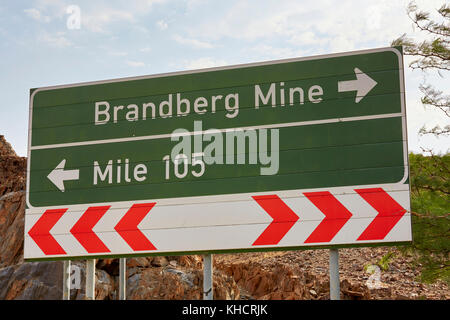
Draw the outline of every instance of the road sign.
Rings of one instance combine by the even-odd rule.
[[[411,241],[411,229],[402,53],[397,47],[370,50],[147,76],[42,88],[31,90],[25,237],[25,259],[34,259],[149,254],[275,249],[323,245],[341,246],[346,245]]]

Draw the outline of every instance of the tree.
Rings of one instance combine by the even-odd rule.
[[[437,11],[438,15],[442,21],[437,22],[433,20],[428,12],[420,11],[413,1],[407,6],[407,14],[412,21],[414,26],[420,31],[420,35],[424,34],[426,39],[420,42],[418,42],[404,34],[400,37],[392,42],[391,46],[403,46],[405,55],[414,56],[416,59],[412,61],[408,66],[414,70],[418,69],[425,72],[431,71],[435,71],[442,77],[444,77],[444,73],[450,70],[450,4],[443,4]],[[438,90],[433,86],[425,82],[418,87],[423,94],[422,103],[427,106],[441,110],[446,118],[450,118],[450,95]],[[450,125],[446,125],[443,129],[436,125],[433,129],[422,127],[419,134],[450,135]]]
[[[413,243],[411,247],[406,248],[405,252],[411,252],[415,258],[415,262],[422,264],[422,270],[421,277],[424,282],[432,282],[440,278],[450,284],[450,264],[449,260],[450,248],[450,203],[449,199],[450,187],[449,183],[450,171],[450,154],[442,156],[434,155],[426,156],[419,154],[410,154],[411,199],[413,234]]]
[[[440,279],[450,283],[450,265],[449,261],[450,243],[450,203],[449,199],[450,187],[449,177],[450,155],[435,155],[432,150],[423,150],[425,154],[410,154],[410,172],[411,200],[413,231],[413,245],[405,250],[412,252],[416,262],[422,265],[422,272],[421,277],[423,281],[430,282]],[[409,55],[415,58],[408,66],[414,70],[420,70],[426,74],[431,71],[436,71],[441,78],[450,70],[450,4],[443,4],[437,11],[438,21],[433,20],[430,13],[419,10],[415,3],[411,2],[407,8],[407,13],[414,26],[420,32],[415,36],[424,36],[425,40],[415,40],[405,34],[392,42],[392,46],[403,46],[405,55]],[[421,100],[424,105],[442,111],[442,116],[450,120],[450,96],[425,81],[418,87],[423,95]],[[443,129],[438,125],[432,128],[421,127],[419,134],[439,136],[450,134],[450,125],[445,125]]]

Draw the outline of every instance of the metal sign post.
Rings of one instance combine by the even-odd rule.
[[[63,300],[70,300],[70,296],[71,278],[71,261],[69,260],[64,260],[63,265]]]
[[[119,300],[126,300],[126,258],[120,258],[119,263]]]
[[[212,254],[207,254],[203,256],[203,299],[206,300],[213,300],[213,261]]]
[[[88,259],[90,260],[86,260],[86,299],[89,300],[95,300],[95,266],[96,260],[94,259]]]
[[[329,251],[330,255],[329,262],[330,286],[330,300],[340,300],[340,289],[339,268],[339,254],[338,249],[330,249]]]

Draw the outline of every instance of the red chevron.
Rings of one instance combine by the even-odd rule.
[[[330,242],[339,231],[352,216],[351,212],[346,209],[330,192],[326,191],[322,192],[309,192],[303,194],[326,216],[305,241],[305,243]]]
[[[57,222],[68,209],[64,208],[65,209],[54,209],[46,210],[38,220],[29,231],[28,233],[30,236],[44,253],[46,255],[67,254],[64,250],[50,233],[50,231]]]
[[[73,235],[86,250],[89,253],[94,253],[111,252],[106,246],[100,239],[92,230],[92,229],[102,217],[111,206],[99,206],[97,207],[89,207],[76,223],[71,229],[70,231]]]
[[[134,204],[121,219],[114,228],[119,234],[128,244],[134,251],[151,250],[156,250],[156,248],[145,236],[138,228],[137,226],[154,206],[157,203],[144,203],[142,204]]]
[[[406,210],[399,204],[387,193],[381,188],[368,188],[366,189],[355,189],[356,192],[378,212],[378,214],[374,219],[358,238],[357,240],[383,240],[386,236],[402,217],[405,214]]]
[[[299,218],[277,195],[266,195],[262,196],[253,196],[253,199],[274,219],[252,245],[274,245],[279,243],[279,242],[292,227]]]

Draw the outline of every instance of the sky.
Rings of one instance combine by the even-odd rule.
[[[195,0],[99,0],[93,1],[59,0],[0,0],[0,93],[2,98],[0,108],[0,132],[20,156],[27,156],[29,109],[29,89],[40,87],[154,74],[288,58],[302,57],[391,46],[391,41],[406,33],[419,39],[423,37],[413,26],[406,13],[408,1],[400,0],[300,0],[294,1],[238,0],[217,1]],[[424,73],[407,67],[412,58],[405,56],[406,105],[409,152],[422,152],[422,148],[431,149],[436,153],[447,153],[450,148],[450,137],[419,136],[418,131],[423,126],[448,125],[450,120],[442,112],[423,107],[420,101],[419,85],[425,80],[443,91],[450,89],[449,74]],[[433,12],[445,2],[441,0],[417,0],[416,4],[422,9]]]

